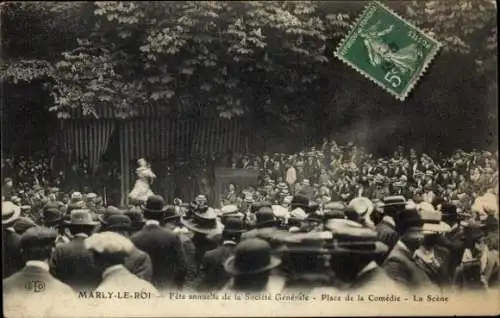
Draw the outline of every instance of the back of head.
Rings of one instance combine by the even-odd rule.
[[[55,240],[57,236],[57,232],[51,229],[44,227],[34,226],[25,231],[21,237],[21,247],[24,257],[26,261],[31,260],[35,260],[44,261],[50,258],[53,248],[55,244]]]

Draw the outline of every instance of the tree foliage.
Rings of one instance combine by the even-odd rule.
[[[324,85],[333,77],[342,77],[334,73],[327,73],[340,64],[333,57],[332,51],[366,3],[340,3],[325,1],[192,1],[138,2],[23,2],[4,3],[2,8],[4,49],[1,78],[10,81],[28,81],[41,79],[46,82],[54,100],[51,110],[55,111],[62,117],[68,116],[71,109],[80,109],[85,114],[98,115],[101,108],[111,107],[118,116],[127,117],[146,105],[155,105],[170,111],[197,111],[207,108],[216,109],[221,116],[229,118],[247,113],[259,114],[287,122],[291,127],[322,104],[329,94],[330,85]],[[391,2],[390,6],[433,34],[446,45],[446,49],[471,56],[482,66],[496,64],[496,3],[488,0],[450,1],[435,1]]]

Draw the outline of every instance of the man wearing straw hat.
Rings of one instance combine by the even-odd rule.
[[[65,222],[67,225],[72,236],[71,241],[57,245],[53,253],[51,261],[51,271],[55,277],[67,284],[77,291],[93,290],[100,281],[100,274],[94,265],[91,253],[85,247],[83,241],[92,234],[98,223],[93,220],[90,210],[84,209],[75,209],[71,211],[70,220]]]
[[[418,210],[424,222],[423,227],[424,237],[421,246],[414,252],[414,258],[418,266],[426,272],[432,281],[442,289],[450,286],[452,280],[452,276],[449,272],[449,254],[448,250],[438,245],[439,242],[443,234],[449,232],[451,228],[449,225],[442,221],[442,213],[434,208],[433,205],[427,202],[423,202],[418,205]]]
[[[14,223],[18,220],[21,214],[21,209],[9,201],[3,201],[1,210],[2,214],[2,252],[3,256],[2,277],[4,278],[9,276],[23,267],[21,251],[21,238],[19,234],[18,235],[13,227]]]
[[[204,211],[194,211],[190,217],[184,217],[180,220],[182,224],[193,233],[192,241],[195,247],[195,261],[197,265],[197,273],[199,271],[203,257],[207,251],[215,249],[217,244],[214,238],[222,232],[224,226],[217,217],[216,213],[211,207]]]

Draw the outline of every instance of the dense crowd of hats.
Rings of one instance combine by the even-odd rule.
[[[155,294],[178,289],[206,291],[244,290],[249,292],[299,290],[313,294],[326,290],[331,292],[362,291],[383,287],[387,290],[421,290],[444,293],[450,290],[485,290],[498,286],[499,277],[498,232],[498,189],[488,173],[488,182],[469,177],[467,190],[472,197],[468,205],[463,205],[438,187],[426,187],[421,195],[395,191],[396,187],[379,193],[370,189],[381,177],[364,170],[363,164],[352,158],[347,162],[359,162],[351,170],[366,175],[344,174],[345,170],[332,168],[333,174],[328,180],[326,200],[319,200],[315,192],[296,188],[294,182],[277,180],[276,187],[268,186],[273,183],[264,173],[262,184],[270,191],[277,189],[276,196],[261,196],[257,191],[244,193],[239,200],[215,207],[203,193],[184,203],[180,198],[169,204],[160,196],[154,195],[138,206],[104,206],[96,194],[73,192],[66,204],[52,196],[37,210],[38,216],[32,220],[20,206],[10,200],[2,200],[2,212],[4,264],[4,287],[12,289],[32,273],[32,266],[48,267],[51,276],[42,276],[44,280],[55,279],[75,290],[108,290],[118,287],[133,290],[148,290]],[[334,197],[336,174],[352,177],[362,191]],[[398,177],[398,182],[419,182],[417,169]],[[307,178],[316,184],[324,170],[318,176],[313,168]],[[331,154],[322,156],[315,150],[318,158],[330,158]]]

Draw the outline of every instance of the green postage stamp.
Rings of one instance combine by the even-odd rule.
[[[378,2],[373,2],[368,6],[357,20],[348,34],[342,41],[335,53],[338,58],[386,90],[401,101],[405,99],[420,77],[424,72],[440,48],[440,43],[424,33],[416,27],[409,23],[392,11]]]

